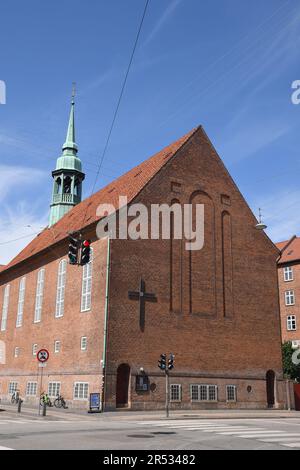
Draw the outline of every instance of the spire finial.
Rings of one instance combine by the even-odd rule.
[[[72,100],[71,102],[74,106],[75,101],[76,87],[76,82],[72,82]]]
[[[71,153],[71,155],[76,155],[77,151],[77,146],[75,142],[75,127],[74,112],[74,108],[75,100],[76,84],[74,81],[72,84],[72,93],[71,108],[69,120],[67,133],[66,140],[62,148],[64,152],[68,152],[68,154]]]

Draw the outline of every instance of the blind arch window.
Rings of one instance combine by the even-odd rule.
[[[20,280],[19,289],[18,307],[17,314],[16,327],[21,327],[23,323],[24,303],[25,297],[26,281],[26,277],[24,277]]]
[[[90,310],[91,308],[92,283],[93,260],[93,248],[91,248],[90,255],[90,261],[88,264],[84,265],[82,275],[82,285],[81,306],[81,312],[85,312]]]
[[[67,264],[66,260],[61,260],[59,264],[58,271],[57,287],[56,306],[55,317],[58,318],[62,317],[64,314],[64,300],[65,296],[66,274]]]
[[[10,285],[7,285],[5,288],[4,292],[3,303],[2,312],[1,327],[1,331],[5,331],[7,326],[8,311],[9,303],[10,289]]]
[[[35,307],[34,322],[36,323],[41,321],[42,311],[43,296],[44,290],[45,270],[44,268],[39,270],[37,278],[36,294]]]

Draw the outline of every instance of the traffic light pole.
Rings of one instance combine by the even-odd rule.
[[[168,419],[169,415],[169,373],[167,369],[165,370],[166,382],[166,416]]]

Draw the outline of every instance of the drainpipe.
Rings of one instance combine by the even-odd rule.
[[[102,374],[103,378],[102,389],[102,401],[101,399],[102,407],[102,412],[104,411],[105,405],[105,397],[106,375],[106,362],[107,356],[106,351],[107,345],[108,323],[108,316],[109,294],[109,289],[110,267],[110,239],[108,236],[107,252],[106,275],[106,281],[105,300],[104,323],[104,333],[103,344],[102,367]]]

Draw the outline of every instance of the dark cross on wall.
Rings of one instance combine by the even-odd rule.
[[[144,331],[145,325],[145,305],[146,301],[155,302],[157,302],[157,298],[156,298],[155,294],[146,292],[145,283],[143,279],[141,277],[140,282],[140,286],[139,291],[129,291],[128,294],[129,299],[134,300],[138,300],[139,302],[140,327],[141,331]]]

